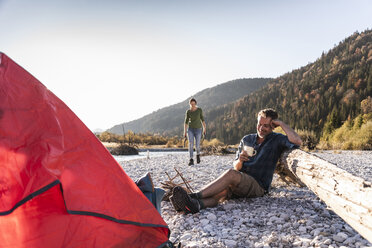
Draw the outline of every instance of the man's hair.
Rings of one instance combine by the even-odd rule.
[[[197,105],[197,100],[196,102],[195,98],[191,98],[189,101],[190,104],[193,100]]]
[[[261,116],[265,118],[271,117],[270,118],[273,120],[278,119],[278,114],[275,110],[271,108],[267,108],[262,110],[258,113],[258,117]]]

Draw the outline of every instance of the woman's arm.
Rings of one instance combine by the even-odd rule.
[[[189,115],[189,110],[187,110],[185,114],[184,129],[184,137],[187,137],[187,133],[189,120],[189,116],[188,113]]]
[[[203,129],[203,134],[206,135],[206,125],[205,121],[202,121]]]
[[[185,123],[184,126],[184,137],[187,137],[188,124]]]

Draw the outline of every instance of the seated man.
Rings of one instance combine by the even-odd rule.
[[[244,136],[240,143],[234,163],[234,168],[230,169],[225,172],[218,178],[196,193],[189,194],[182,188],[177,186],[173,190],[173,194],[170,199],[176,211],[183,211],[186,213],[197,213],[201,209],[209,207],[214,207],[221,201],[235,197],[259,197],[264,195],[269,189],[274,173],[275,167],[282,152],[286,149],[297,147],[302,143],[301,139],[297,133],[286,124],[278,119],[278,115],[276,111],[272,109],[265,109],[258,112],[257,129],[257,133]],[[283,129],[287,136],[279,133],[274,133],[273,129],[278,126]],[[254,148],[245,148],[249,146]]]

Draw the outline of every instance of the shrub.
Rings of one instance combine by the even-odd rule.
[[[319,149],[339,149],[368,150],[372,150],[372,114],[365,114],[363,115],[359,115],[353,120],[349,120],[344,123],[341,127],[335,130],[331,134],[322,136],[320,144],[318,146]]]
[[[135,147],[129,146],[125,144],[120,144],[120,145],[116,147],[111,150],[111,154],[116,155],[138,155],[138,151]]]
[[[202,145],[205,146],[216,146],[214,147],[222,146],[225,144],[216,138],[213,139],[209,141],[208,140],[204,140]]]
[[[315,149],[318,143],[319,143],[319,139],[314,131],[304,130],[296,130],[296,131],[301,138],[302,142],[302,146],[300,146],[304,149],[311,150]]]

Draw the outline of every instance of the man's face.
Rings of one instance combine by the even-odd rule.
[[[271,124],[272,119],[269,117],[265,118],[265,117],[260,116],[258,117],[257,128],[257,133],[260,138],[264,138],[269,134],[273,131]]]

